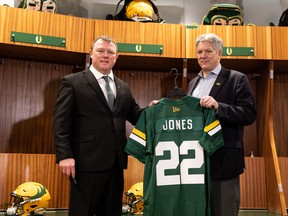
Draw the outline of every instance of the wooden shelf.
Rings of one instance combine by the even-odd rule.
[[[0,54],[0,58],[4,58],[23,59],[37,61],[48,62],[52,62],[61,64],[65,64],[74,65],[77,69],[77,67],[80,69],[84,69],[85,64],[86,54],[84,53],[71,52],[63,50],[56,50],[52,49],[42,48],[27,46],[17,45],[5,44],[1,44]]]
[[[86,19],[82,18],[57,14],[45,13],[44,12],[27,10],[19,8],[13,8],[5,6],[0,6],[0,43],[20,45],[28,46],[33,47],[38,47],[57,50],[62,50],[74,52],[84,52],[85,21]],[[28,43],[11,42],[10,35],[12,31],[30,34],[35,34],[43,36],[47,36],[65,38],[66,42],[66,47],[49,46],[45,45]]]

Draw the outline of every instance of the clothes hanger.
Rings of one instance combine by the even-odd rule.
[[[180,98],[186,96],[186,95],[182,89],[183,88],[179,88],[177,84],[177,79],[179,75],[178,70],[176,68],[172,68],[170,71],[171,74],[174,70],[176,73],[176,77],[175,75],[174,81],[175,85],[173,89],[169,91],[169,93],[167,97],[167,98],[171,99],[175,99]]]

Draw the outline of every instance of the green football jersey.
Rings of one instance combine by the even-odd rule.
[[[130,154],[145,164],[144,179],[144,216],[210,216],[209,193],[209,156],[224,144],[222,136],[222,132],[220,123],[217,119],[214,109],[209,109],[199,106],[200,99],[189,96],[186,96],[180,99],[161,99],[158,104],[145,109],[141,115],[135,127],[129,137],[125,150],[129,154]]]

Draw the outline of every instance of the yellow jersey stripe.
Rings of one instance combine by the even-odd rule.
[[[220,124],[219,120],[215,120],[215,121],[208,125],[204,128],[204,132],[207,132],[214,128]]]
[[[133,133],[141,138],[146,141],[146,134],[136,128],[133,128],[132,133]]]

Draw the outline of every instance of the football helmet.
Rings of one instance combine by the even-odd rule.
[[[111,20],[119,20],[132,21],[145,22],[149,22],[164,23],[165,21],[160,16],[158,9],[155,4],[151,0],[119,0],[119,1],[116,7],[115,15],[109,14],[106,17],[106,19]],[[124,4],[120,12],[118,12],[118,8],[123,1],[124,1]],[[153,20],[153,15],[157,18]]]
[[[231,4],[216,4],[209,10],[208,14],[203,17],[202,24],[205,25],[222,25],[239,26],[243,25],[243,19],[241,14],[241,10],[239,6]]]
[[[48,191],[44,186],[39,183],[35,182],[27,182],[18,186],[10,195],[11,195],[10,199],[10,203],[9,203],[5,205],[5,215],[8,216],[15,216],[19,215],[23,216],[36,215],[44,215],[50,199],[50,195]]]
[[[153,16],[154,12],[152,5],[148,0],[134,0],[130,2],[126,9],[126,14],[127,18],[131,19],[135,21],[152,21]]]
[[[143,188],[143,182],[139,182],[135,184],[125,193],[126,197],[126,201],[123,204],[122,208],[122,212],[124,213],[143,214],[144,208]]]

